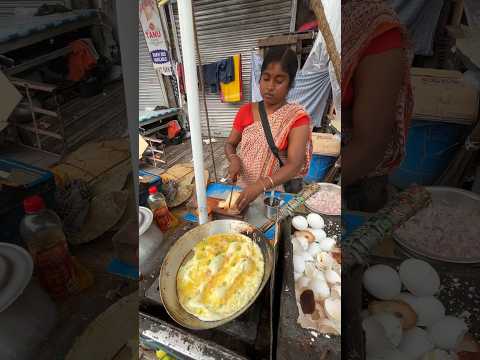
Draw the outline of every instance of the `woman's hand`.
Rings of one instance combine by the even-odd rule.
[[[264,188],[260,181],[257,181],[257,182],[253,184],[246,187],[242,192],[237,200],[236,204],[235,202],[235,207],[241,212],[263,192],[263,188]]]
[[[228,179],[230,179],[234,182],[236,182],[238,178],[241,168],[241,161],[239,157],[235,155],[230,157],[230,163],[228,171]]]

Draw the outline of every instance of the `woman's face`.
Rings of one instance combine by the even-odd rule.
[[[260,91],[265,103],[271,105],[275,105],[284,102],[287,96],[289,89],[289,75],[282,68],[281,63],[270,63],[266,68],[262,74],[260,81]]]

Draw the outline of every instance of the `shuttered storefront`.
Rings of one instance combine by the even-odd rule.
[[[153,66],[151,58],[145,39],[141,24],[139,24],[139,111],[143,110],[147,107],[153,108],[158,105],[161,106],[168,106],[168,101],[163,84],[159,78],[161,79],[161,75],[157,73]]]
[[[250,82],[251,58],[251,51],[256,48],[258,39],[264,38],[271,35],[278,35],[289,33],[292,21],[292,13],[296,7],[296,0],[193,0],[195,21],[202,64],[214,62],[239,53],[242,55],[242,75],[244,100],[240,103],[231,104],[221,102],[218,94],[207,94],[206,97],[211,129],[213,136],[227,136],[231,128],[235,114],[241,105],[249,101],[251,97]],[[180,31],[177,7],[173,4],[176,31],[180,42]],[[206,135],[206,118],[203,103],[203,95],[201,95],[202,129]]]
[[[60,0],[42,0],[44,1],[26,0],[10,1],[0,0],[0,17],[14,15],[15,8],[26,9],[36,9],[44,4],[54,5],[52,4],[59,4],[68,6],[69,4],[64,1]]]

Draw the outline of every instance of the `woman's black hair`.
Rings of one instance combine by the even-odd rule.
[[[268,50],[263,62],[261,69],[261,74],[263,74],[267,67],[272,63],[279,63],[284,71],[288,74],[289,78],[289,88],[292,88],[294,83],[298,67],[298,61],[295,52],[291,48],[282,46],[276,46],[272,47]]]

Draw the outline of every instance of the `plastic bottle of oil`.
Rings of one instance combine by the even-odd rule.
[[[26,214],[22,220],[20,227],[20,233],[22,238],[26,244],[35,264],[35,269],[42,285],[53,298],[58,299],[62,299],[75,289],[75,276],[73,259],[70,255],[61,220],[56,213],[46,208],[43,199],[39,196],[32,196],[24,200],[24,209]]]
[[[165,197],[161,192],[159,192],[156,186],[151,186],[149,189],[149,196],[147,200],[148,205],[152,212],[153,212],[155,221],[158,226],[162,232],[166,232],[169,229],[174,227],[178,224],[178,220],[171,214],[168,208]]]

